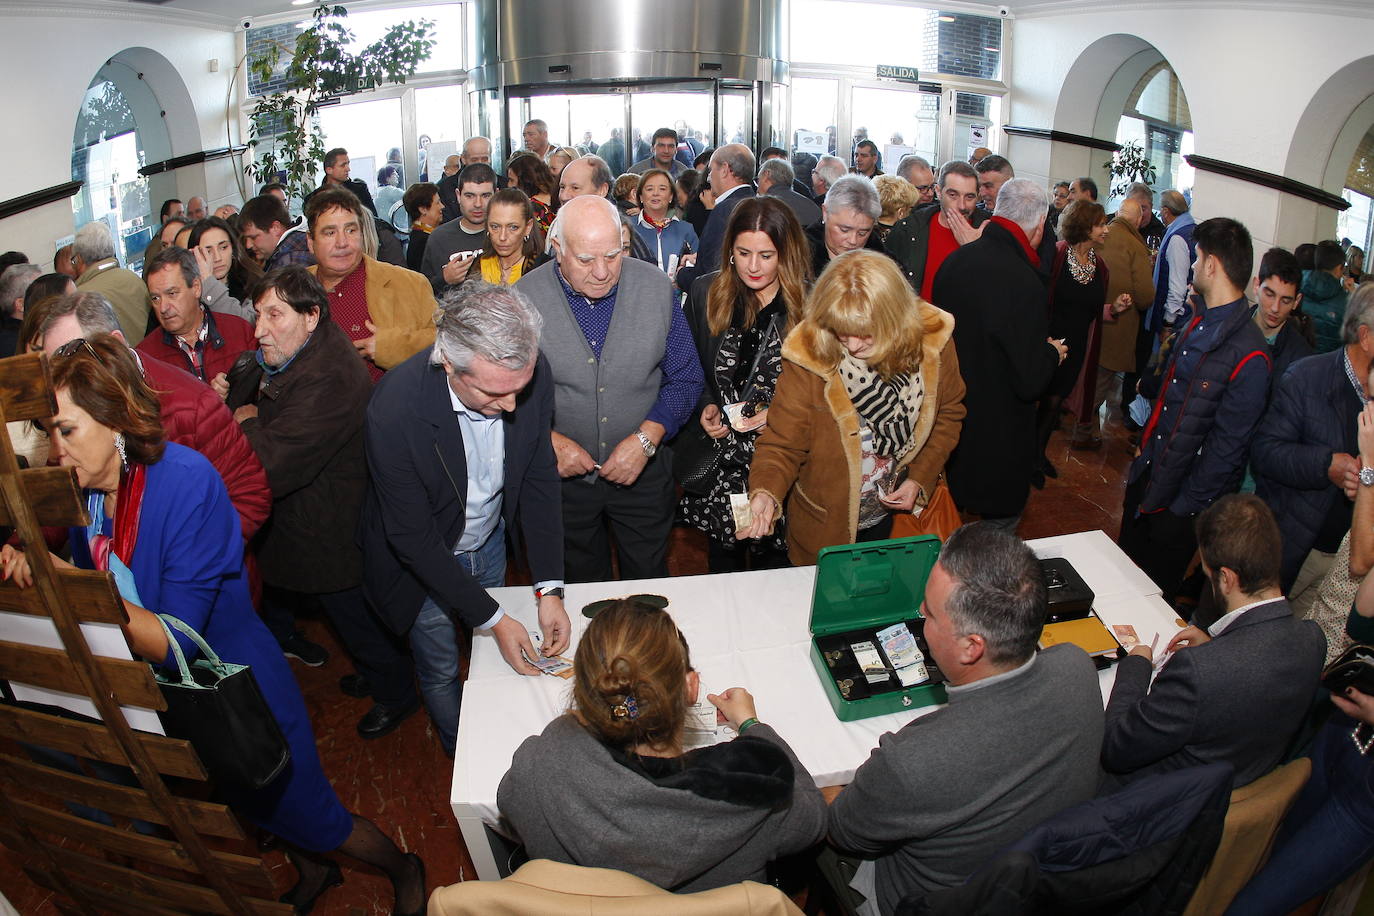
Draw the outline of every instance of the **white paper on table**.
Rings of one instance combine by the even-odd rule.
[[[47,617],[0,612],[0,632],[6,640],[27,645],[62,650],[64,646],[54,623]],[[16,698],[25,701],[57,706],[79,714],[99,719],[100,715],[93,702],[87,696],[42,688],[11,681],[10,685]],[[122,630],[117,624],[89,623],[80,624],[92,653],[98,656],[125,659],[133,658]],[[122,710],[129,725],[134,729],[160,735],[165,734],[156,712],[146,708],[123,706]]]

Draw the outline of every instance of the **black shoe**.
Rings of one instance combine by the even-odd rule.
[[[1052,479],[1058,479],[1058,472],[1054,465],[1047,459],[1042,459],[1041,471],[1045,477]]]
[[[357,698],[369,697],[372,693],[370,683],[365,676],[355,673],[341,677],[339,681],[339,689],[346,695]]]
[[[378,703],[358,721],[357,732],[362,738],[369,740],[379,738],[391,733],[407,718],[420,707],[418,699],[400,707],[388,707]]]
[[[319,897],[329,889],[343,884],[343,877],[337,863],[331,860],[322,883],[308,899],[302,902],[297,902],[295,897],[300,883],[278,899],[280,902],[293,904],[294,912],[299,916],[310,913]]]
[[[321,646],[307,639],[297,630],[280,644],[284,655],[289,658],[295,658],[310,667],[319,667],[325,664],[329,657],[328,651]]]

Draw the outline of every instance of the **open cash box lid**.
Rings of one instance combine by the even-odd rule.
[[[822,548],[819,552],[812,599],[810,629],[815,636],[869,627],[878,628],[902,619],[919,616],[926,582],[938,558],[941,543],[938,537],[928,535]]]

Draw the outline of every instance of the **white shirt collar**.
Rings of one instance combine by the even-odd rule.
[[[1013,669],[961,685],[947,685],[946,689],[948,693],[957,694],[963,692],[967,692],[1015,678],[1027,672],[1035,662],[1037,654],[1032,652],[1031,657],[1023,664]]]
[[[749,186],[747,182],[733,187],[717,196],[716,201],[717,205],[722,201],[727,198],[738,190]]]
[[[1207,628],[1210,636],[1215,637],[1220,635],[1243,614],[1259,606],[1283,600],[1283,595],[1274,598],[1261,600],[1247,604],[1224,615]]]
[[[464,404],[453,389],[446,376],[445,383],[454,412],[463,415],[473,422],[489,422],[501,419],[500,413],[494,417],[488,416],[472,410]]]

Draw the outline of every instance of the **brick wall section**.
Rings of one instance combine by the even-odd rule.
[[[1000,51],[989,51],[988,48],[1001,49],[1001,19],[944,11],[931,13],[926,27],[927,49],[934,49],[934,67],[924,63],[922,68],[944,73],[988,79],[996,78],[1000,69]],[[936,38],[930,41],[933,24]],[[942,17],[953,21],[941,21]]]
[[[253,28],[247,31],[246,42],[250,62],[270,47],[273,42],[278,43],[282,48],[278,62],[271,79],[265,82],[260,80],[250,69],[248,79],[249,93],[254,96],[270,94],[286,88],[285,69],[290,60],[296,39],[300,32],[295,23],[285,23],[276,25]]]

